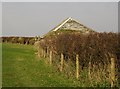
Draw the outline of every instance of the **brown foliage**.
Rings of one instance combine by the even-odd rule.
[[[35,42],[35,38],[33,37],[20,37],[14,36],[16,37],[2,37],[2,42],[11,43],[15,43],[24,44],[28,44],[33,45]]]
[[[113,56],[117,57],[117,61],[119,61],[120,56],[120,47],[118,39],[120,38],[118,35],[120,35],[120,34],[114,33],[98,33],[84,34],[64,33],[57,34],[56,32],[56,34],[46,37],[41,41],[41,45],[43,48],[47,48],[51,49],[55,51],[60,55],[60,53],[63,53],[65,57],[66,60],[71,59],[74,61],[75,61],[75,55],[78,54],[79,54],[80,58],[79,59],[82,67],[83,65],[83,67],[87,66],[89,61],[91,61],[92,64],[96,65],[100,64],[101,65],[107,64],[111,61],[108,59],[112,56]]]

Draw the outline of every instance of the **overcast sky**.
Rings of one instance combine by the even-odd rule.
[[[77,20],[82,24],[83,24],[88,27],[91,28],[96,31],[101,32],[110,32],[110,31],[114,32],[118,32],[118,3],[116,2],[75,2],[76,3],[70,2],[66,2],[68,3],[62,2],[64,3],[56,2],[44,2],[46,3],[40,2],[3,2],[2,5],[2,35],[5,36],[34,36],[39,35],[41,36],[45,34],[52,29],[62,21],[67,18],[70,17],[71,17]]]

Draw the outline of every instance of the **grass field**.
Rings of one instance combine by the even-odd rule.
[[[78,86],[85,87],[88,85],[81,84],[80,81],[75,80],[77,79],[70,78],[68,79],[63,73],[57,72],[55,71],[54,67],[47,65],[44,60],[46,60],[47,59],[38,58],[35,54],[35,50],[33,46],[28,45],[12,44],[10,44],[6,43],[2,44],[2,64],[3,68],[2,73],[2,86],[5,87],[51,87],[49,86],[56,87],[69,87]],[[88,83],[89,85],[89,82]]]

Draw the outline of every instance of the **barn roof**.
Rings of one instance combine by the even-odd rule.
[[[93,30],[80,23],[80,22],[76,20],[71,17],[67,18],[67,19],[63,21],[53,29],[51,30],[54,31],[55,31],[63,29],[76,30],[80,30],[83,31],[81,30],[89,31],[87,30],[92,31],[93,31]]]
[[[82,24],[78,21],[74,19],[71,17],[68,18],[64,20],[54,28],[47,33],[54,32],[60,30],[66,30],[79,31],[83,33],[95,32],[95,31]],[[45,35],[44,34],[44,36],[45,36]]]

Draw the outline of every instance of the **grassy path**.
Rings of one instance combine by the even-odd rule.
[[[2,47],[2,58],[3,72],[2,81],[3,87],[7,87],[9,86],[14,87],[18,86],[16,87],[48,87],[52,86],[52,87],[56,86],[59,87],[76,86],[80,86],[80,84],[73,79],[68,79],[62,74],[58,72],[54,71],[54,68],[50,66],[45,64],[44,59],[40,59],[35,56],[35,48],[34,50],[33,46],[26,45],[14,44],[3,44]]]

